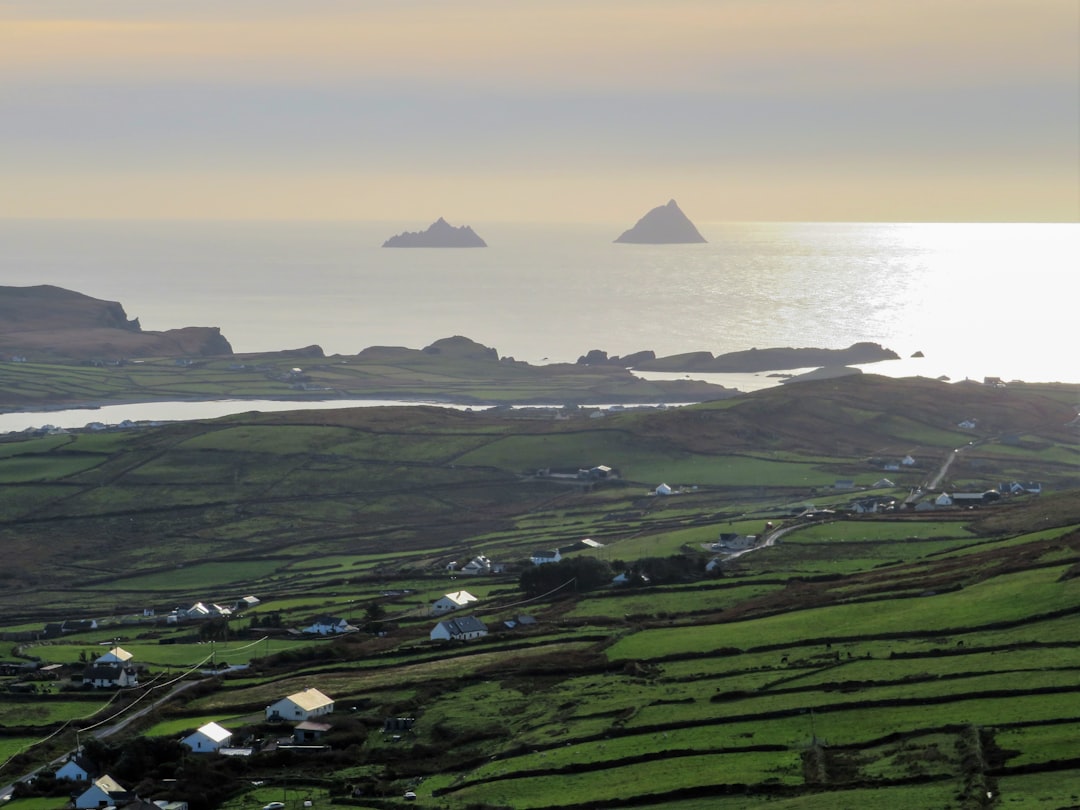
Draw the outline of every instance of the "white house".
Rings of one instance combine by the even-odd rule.
[[[446,594],[438,600],[433,603],[430,611],[432,615],[440,615],[449,612],[461,609],[471,603],[478,601],[478,598],[466,591],[460,591]]]
[[[132,795],[110,776],[104,775],[94,780],[85,791],[75,798],[74,806],[79,810],[88,810],[119,805]]]
[[[272,721],[303,721],[334,712],[334,701],[317,689],[309,688],[290,695],[266,707],[265,714],[266,719]]]
[[[80,754],[76,754],[71,757],[56,771],[54,776],[58,780],[66,779],[76,782],[89,782],[97,772],[96,766],[88,759]]]
[[[138,685],[138,674],[136,668],[131,665],[109,664],[95,664],[88,665],[83,674],[83,684],[98,688],[125,688]]]
[[[138,684],[138,671],[132,662],[133,654],[115,645],[106,653],[99,657],[84,670],[83,677],[83,684],[98,688],[132,687]]]
[[[460,572],[463,574],[473,575],[488,574],[492,573],[492,564],[489,558],[484,555],[478,555],[461,567]]]
[[[223,617],[228,617],[233,613],[232,609],[227,607],[215,604],[208,605],[202,602],[197,602],[184,612],[186,617],[192,619],[201,619]]]
[[[488,630],[485,624],[475,617],[470,616],[440,621],[430,633],[431,640],[468,640],[482,637],[488,635]]]
[[[655,495],[660,496],[669,496],[673,494],[673,490],[670,486],[665,483],[661,483],[654,491]]]
[[[754,547],[757,543],[757,537],[754,535],[743,535],[736,533],[726,532],[720,534],[718,540],[710,546],[710,550],[715,551],[730,551],[743,550]]]
[[[942,492],[934,501],[935,506],[949,506],[953,505],[953,498],[946,492]]]
[[[227,747],[231,742],[233,733],[215,722],[209,722],[200,727],[194,732],[180,741],[193,752],[202,753],[212,753],[223,747]]]
[[[338,617],[326,615],[322,615],[314,619],[311,625],[303,629],[305,633],[321,635],[337,635],[357,630],[357,628],[349,624],[345,619]]]
[[[916,461],[911,455],[907,455],[901,460],[901,464],[905,466],[911,466],[915,465]]]
[[[532,564],[537,565],[552,563],[558,563],[561,559],[561,553],[556,549],[554,550],[541,550],[532,552],[531,559]]]

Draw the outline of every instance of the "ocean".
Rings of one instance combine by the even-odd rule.
[[[575,225],[457,222],[470,225],[489,243],[486,249],[383,249],[380,243],[399,231],[424,229],[429,223],[318,222],[0,221],[0,285],[52,284],[119,303],[148,330],[217,325],[238,353],[320,345],[327,354],[353,354],[371,345],[422,347],[442,337],[461,334],[528,363],[572,361],[593,348],[618,356],[650,348],[660,356],[693,351],[723,352],[780,346],[841,348],[859,341],[877,341],[905,359],[866,367],[886,375],[1080,382],[1080,364],[1076,360],[1076,278],[1080,264],[1079,224],[696,223],[709,244],[662,246],[612,244],[612,240],[632,223]]]

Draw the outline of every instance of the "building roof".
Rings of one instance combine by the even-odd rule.
[[[487,626],[477,618],[473,616],[465,616],[453,619],[449,619],[439,623],[446,628],[451,636],[464,635],[476,632],[487,632]]]
[[[92,781],[92,785],[111,795],[114,794],[122,794],[128,791],[109,775],[105,774]]]
[[[446,594],[443,598],[459,606],[478,601],[477,597],[466,591],[460,591]]]
[[[309,688],[302,691],[289,695],[285,699],[289,700],[303,710],[310,711],[327,705],[333,703],[333,700],[315,688]]]
[[[232,736],[232,732],[223,727],[215,722],[210,722],[200,727],[199,727],[195,733],[203,735],[214,742],[219,743],[224,742]]]
[[[297,724],[294,728],[294,730],[303,731],[326,732],[332,729],[331,724],[321,723],[307,720]]]
[[[343,618],[325,614],[316,617],[312,622],[312,626],[322,625],[335,627],[347,623]]]
[[[127,662],[133,658],[133,654],[118,646],[114,646],[109,649],[107,653],[103,654],[98,660],[99,662],[103,658],[107,658],[111,657],[111,659],[122,662]]]

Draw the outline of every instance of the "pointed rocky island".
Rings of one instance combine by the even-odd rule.
[[[634,227],[626,231],[616,239],[614,243],[658,244],[705,243],[706,241],[695,226],[679,207],[673,198],[665,205],[654,208],[639,220]]]
[[[447,222],[441,217],[426,230],[421,232],[404,232],[387,239],[381,247],[415,247],[442,248],[487,247],[486,242],[480,237],[468,226],[454,227]]]

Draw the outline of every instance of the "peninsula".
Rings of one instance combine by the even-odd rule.
[[[138,318],[129,319],[122,305],[51,285],[38,285],[27,287],[0,286],[0,354],[9,359],[99,361],[121,357],[149,357],[153,356],[194,357],[231,354],[233,349],[217,327],[188,327],[163,331],[143,331]]]
[[[656,207],[643,216],[634,226],[615,239],[614,243],[653,244],[669,244],[702,243],[706,242],[695,226],[679,207],[675,200],[671,199],[666,205]]]
[[[388,248],[405,248],[409,247],[432,248],[466,248],[487,247],[486,242],[474,232],[470,226],[455,227],[446,222],[441,216],[427,230],[420,232],[404,232],[387,239],[381,247]]]

